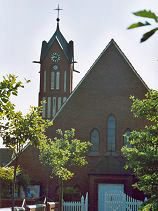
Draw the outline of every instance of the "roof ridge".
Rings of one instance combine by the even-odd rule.
[[[62,106],[58,112],[57,112],[52,120],[54,120],[63,109],[71,98],[76,92],[82,83],[88,75],[89,75],[93,68],[99,60],[101,57],[107,50],[112,43],[114,44],[117,49],[121,54],[127,63],[131,68],[132,70],[140,80],[147,89],[149,89],[148,87],[141,77],[134,68],[128,59],[118,45],[113,38],[112,38],[109,43],[108,43],[104,49],[97,58],[94,62],[90,67],[89,69],[78,84],[77,85],[70,95],[69,96],[66,101]]]
[[[138,78],[139,78],[146,88],[149,89],[149,88],[142,78],[135,69],[132,64],[126,56],[119,46],[115,41],[114,39],[110,40],[112,41],[119,51],[129,65]]]
[[[47,53],[51,47],[55,40],[57,40],[58,44],[59,42],[60,48],[61,46],[63,50],[65,55],[68,59],[69,60],[68,44],[67,40],[65,38],[61,32],[58,26],[56,30],[54,33],[51,38],[50,38],[48,42],[44,41],[43,40],[44,44],[42,45],[41,54],[41,60],[43,60],[47,54]]]

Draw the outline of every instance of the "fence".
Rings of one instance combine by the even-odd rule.
[[[81,201],[77,202],[64,202],[64,211],[88,211],[88,193],[86,193],[86,195],[85,200],[83,196],[81,197]]]
[[[105,211],[107,210],[110,211],[138,211],[138,209],[143,202],[135,199],[129,196],[124,193],[120,192],[121,193],[105,193]]]

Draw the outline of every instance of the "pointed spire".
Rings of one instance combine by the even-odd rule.
[[[57,21],[57,26],[56,30],[59,30],[59,21]]]
[[[58,7],[55,9],[53,10],[57,10],[57,20],[56,18],[57,22],[57,30],[59,30],[59,20],[60,22],[59,14],[60,10],[64,10],[60,8],[58,3]]]

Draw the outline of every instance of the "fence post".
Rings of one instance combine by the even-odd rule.
[[[148,200],[147,197],[145,197],[144,202],[146,202]]]
[[[85,202],[85,211],[88,211],[88,192],[86,193]]]
[[[81,211],[84,211],[84,197],[82,195],[81,200]]]

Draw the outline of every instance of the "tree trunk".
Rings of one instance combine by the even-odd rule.
[[[14,175],[12,187],[12,211],[14,211],[15,201],[15,195],[16,181],[16,177],[17,163],[17,158],[15,159],[14,168]]]
[[[60,184],[59,188],[60,186],[59,197],[59,211],[63,211],[63,181],[64,180],[60,179]]]

